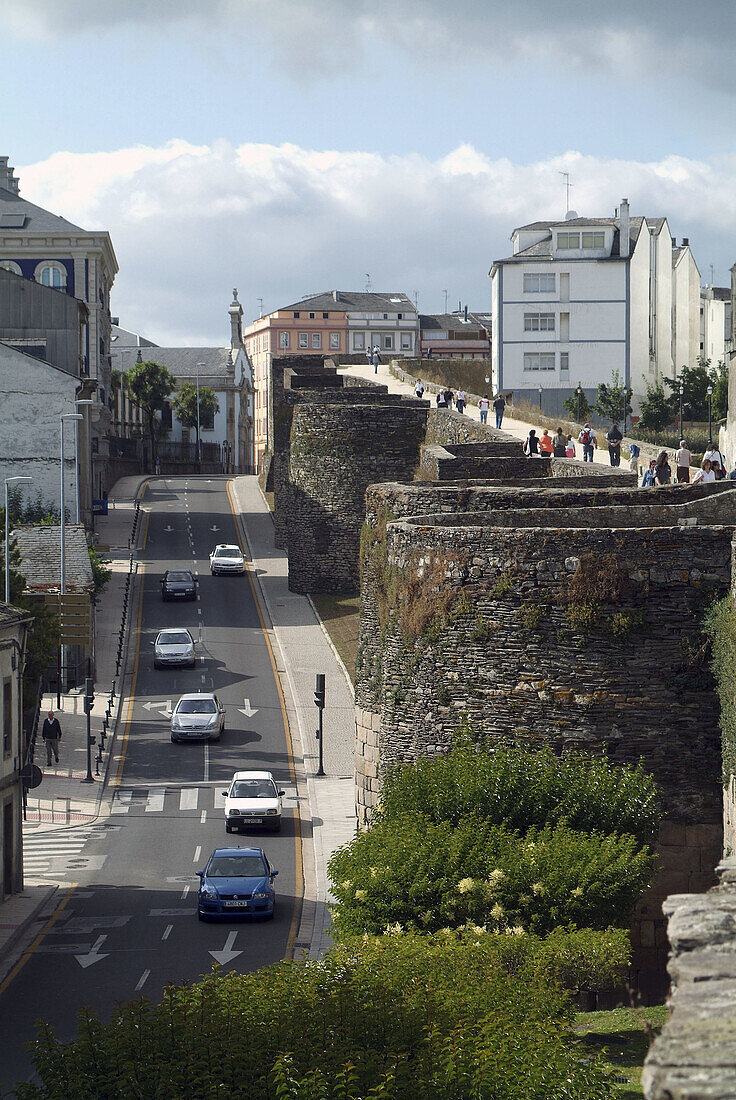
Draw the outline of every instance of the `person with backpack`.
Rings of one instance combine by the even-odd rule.
[[[487,420],[490,402],[487,393],[480,400],[479,402],[480,424],[486,424]],[[498,413],[497,416],[497,427],[501,427],[498,420]]]
[[[620,467],[620,446],[623,437],[615,422],[608,431],[605,437],[608,444],[609,458],[611,467]]]
[[[594,451],[596,440],[595,434],[590,423],[586,423],[580,433],[577,441],[583,446],[583,462],[593,462],[594,458]]]

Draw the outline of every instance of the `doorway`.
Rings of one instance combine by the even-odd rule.
[[[12,800],[3,804],[3,896],[9,896],[13,891],[13,858],[15,846],[13,804]]]

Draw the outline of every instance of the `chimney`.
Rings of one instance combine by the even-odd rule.
[[[628,257],[630,250],[630,242],[629,203],[627,197],[621,200],[620,208],[619,223],[620,234],[619,237],[619,253],[622,258]]]
[[[6,155],[0,158],[0,187],[17,194],[19,193],[19,182],[14,176],[14,168],[9,165],[9,159]]]
[[[689,238],[682,238],[682,246],[685,247],[689,247]]]
[[[337,290],[333,290],[332,295],[334,301],[338,303],[339,297],[339,295]]]
[[[229,312],[231,324],[231,348],[235,350],[243,347],[242,324],[243,309],[238,300],[238,293],[237,288],[233,288],[233,301],[229,308]]]
[[[468,308],[467,303],[464,308],[464,321],[467,322],[468,320]]]
[[[673,249],[677,247],[677,241],[675,237],[672,237],[671,240]]]

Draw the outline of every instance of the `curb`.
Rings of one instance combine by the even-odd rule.
[[[0,948],[0,988],[18,960],[15,956],[18,945],[23,939],[25,934],[34,922],[44,919],[42,913],[59,889],[59,884],[54,883],[47,886],[44,892],[23,919],[13,930]],[[5,904],[9,903],[13,897],[22,897],[28,889],[34,889],[34,887],[24,886],[24,890],[18,895],[12,895]]]

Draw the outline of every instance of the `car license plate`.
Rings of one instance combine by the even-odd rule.
[[[247,907],[249,903],[245,900],[229,900],[224,902],[224,906],[232,908],[243,907]]]
[[[251,817],[245,818],[246,824],[262,824],[262,817]]]

